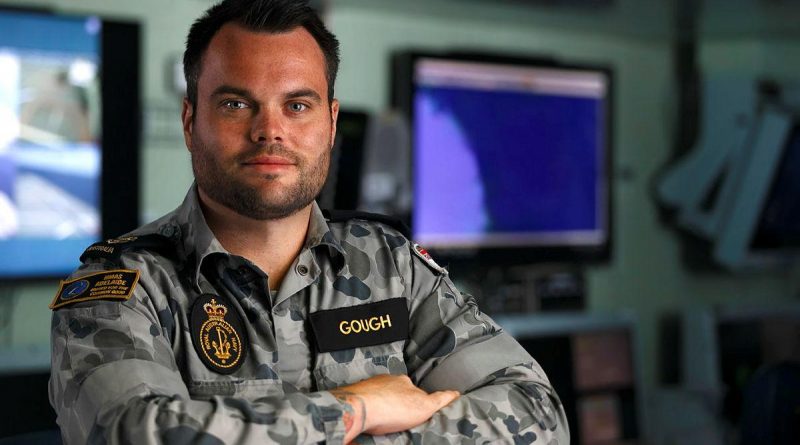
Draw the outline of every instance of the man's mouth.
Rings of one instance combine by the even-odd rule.
[[[284,157],[271,155],[267,155],[263,156],[260,156],[249,159],[242,164],[249,165],[284,165],[286,166],[295,164],[295,162]]]
[[[255,171],[259,173],[274,174],[280,173],[286,171],[296,165],[296,162],[285,157],[272,155],[264,155],[251,158],[243,162],[242,165],[247,168]]]

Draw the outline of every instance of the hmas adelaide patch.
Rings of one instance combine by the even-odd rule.
[[[243,364],[246,354],[246,347],[247,339],[241,319],[233,308],[222,297],[209,294],[203,294],[195,301],[191,314],[191,336],[196,351],[201,360],[210,370],[223,374],[229,374],[234,372]]]
[[[58,292],[49,306],[51,310],[75,303],[97,300],[117,300],[124,301],[130,298],[138,282],[139,276],[139,271],[120,269],[98,272],[70,280],[62,281]]]

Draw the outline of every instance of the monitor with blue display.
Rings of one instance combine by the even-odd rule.
[[[610,157],[611,75],[606,69],[571,67],[548,62],[496,57],[407,53],[395,57],[394,103],[407,113],[412,129],[413,184],[412,231],[416,241],[444,254],[463,252],[491,252],[523,256],[527,261],[572,260],[579,261],[605,259],[609,256],[611,235],[609,161]]]
[[[768,180],[770,184],[768,193],[764,196],[758,222],[749,248],[758,251],[783,250],[793,252],[795,259],[800,249],[800,183],[797,179],[800,172],[800,125],[794,123],[783,144],[778,163],[774,168],[773,174]]]
[[[0,111],[0,270],[0,280],[62,277],[77,267],[80,254],[87,246],[100,239],[134,227],[138,221],[138,190],[132,195],[124,190],[138,183],[138,53],[119,53],[138,46],[138,26],[107,22],[92,16],[68,16],[0,9]],[[111,67],[108,59],[123,59],[127,68]],[[107,89],[117,87],[113,95]],[[122,205],[113,203],[120,200],[127,202]]]

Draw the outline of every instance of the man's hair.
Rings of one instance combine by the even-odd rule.
[[[334,86],[339,64],[339,42],[325,26],[315,11],[307,5],[307,0],[224,0],[210,8],[191,26],[187,39],[183,60],[184,72],[187,84],[187,97],[192,106],[197,106],[197,87],[201,69],[202,58],[212,39],[222,26],[228,23],[235,23],[249,30],[258,32],[281,33],[288,32],[298,27],[303,27],[311,34],[324,54],[326,66],[326,75],[328,86],[328,99],[333,100]]]

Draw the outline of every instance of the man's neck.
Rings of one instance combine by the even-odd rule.
[[[214,201],[198,188],[199,199],[207,224],[217,239],[228,252],[247,258],[265,272],[269,278],[269,287],[274,290],[279,288],[284,277],[301,250],[306,238],[311,210],[311,205],[285,218],[273,220],[257,220],[242,215]]]

